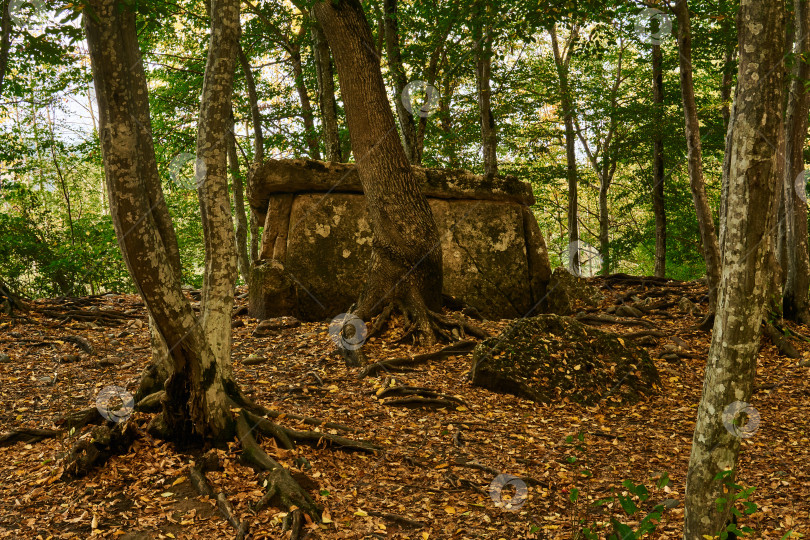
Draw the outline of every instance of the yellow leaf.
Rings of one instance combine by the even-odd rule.
[[[368,515],[366,512],[360,509],[358,509],[354,514],[354,515],[362,517],[367,517]]]
[[[449,465],[449,463],[445,462],[440,464],[435,467],[437,469],[447,468]]]
[[[451,506],[446,506],[445,509],[446,513],[450,514],[454,514],[456,513],[456,509],[455,508]]]
[[[181,476],[172,483],[171,486],[175,486],[181,483],[185,480],[185,477]]]

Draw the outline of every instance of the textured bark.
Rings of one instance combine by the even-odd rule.
[[[311,30],[313,54],[315,62],[318,85],[318,103],[322,125],[324,143],[326,151],[326,160],[333,162],[343,162],[338,124],[336,96],[331,55],[327,40],[319,23],[312,17],[312,25]]]
[[[491,32],[489,28],[485,28],[476,24],[473,35],[476,39],[476,69],[475,73],[480,125],[482,140],[483,167],[485,175],[496,175],[498,171],[497,154],[497,136],[495,120],[491,105],[491,64],[493,53],[492,47],[493,43]],[[488,11],[490,4],[486,3],[484,10]]]
[[[123,256],[135,283],[171,355],[174,372],[166,383],[163,421],[177,439],[184,441],[198,436],[216,439],[227,437],[229,412],[222,399],[221,382],[215,375],[217,360],[203,330],[181,290],[179,275],[175,268],[170,240],[162,236],[160,206],[164,205],[159,183],[154,186],[149,179],[157,174],[149,126],[148,95],[136,33],[134,13],[114,0],[93,0],[90,4],[95,14],[84,18],[99,111],[100,136],[112,217]],[[238,30],[238,9],[223,9],[220,21],[234,19]]]
[[[311,102],[304,80],[300,47],[305,38],[306,28],[303,24],[299,30],[297,41],[290,44],[290,57],[292,65],[296,88],[302,108],[302,116],[306,133],[305,137],[310,157],[319,160],[321,159],[319,144],[314,122],[314,114]]]
[[[361,296],[357,311],[359,317],[368,319],[393,302],[399,303],[412,313],[411,320],[421,319],[419,324],[428,324],[426,309],[438,310],[441,305],[442,275],[441,251],[437,226],[426,200],[418,187],[399,139],[382,78],[378,59],[373,52],[373,38],[361,6],[357,0],[343,0],[331,3],[321,2],[313,7],[318,20],[324,29],[334,55],[343,96],[352,145],[372,224],[373,248],[367,282]],[[429,328],[422,327],[420,331],[430,332]]]
[[[10,46],[11,30],[11,21],[8,9],[10,0],[2,0],[0,3],[0,95],[2,95],[3,84],[8,63]]]
[[[714,310],[717,303],[717,289],[720,278],[720,252],[713,218],[706,194],[702,160],[701,138],[695,98],[691,54],[691,40],[690,17],[686,0],[677,0],[674,9],[678,23],[678,41],[681,87],[685,118],[685,127],[688,151],[688,167],[691,190],[700,232],[704,259],[706,265],[709,290],[710,309]]]
[[[653,185],[651,190],[655,220],[655,252],[654,275],[658,277],[664,277],[666,273],[666,217],[664,180],[665,182],[664,165],[663,132],[662,133],[664,92],[663,80],[662,55],[660,45],[652,45],[653,86],[653,96],[655,120],[655,134],[653,146]]]
[[[729,518],[728,507],[719,512],[715,500],[724,496],[724,481],[713,480],[720,471],[736,469],[741,439],[724,426],[722,413],[732,403],[749,401],[752,394],[756,370],[756,356],[760,341],[761,323],[769,287],[769,269],[766,263],[773,254],[773,233],[782,178],[778,175],[780,158],[775,145],[782,127],[784,69],[774,69],[782,60],[785,28],[783,5],[765,0],[742,0],[738,19],[740,60],[738,72],[738,84],[731,116],[724,170],[727,176],[720,235],[723,257],[717,310],[701,400],[698,410],[686,487],[684,540],[691,540],[718,533]]]
[[[421,161],[421,154],[417,139],[417,126],[413,114],[404,105],[402,98],[403,92],[408,82],[401,55],[398,29],[397,6],[397,0],[384,0],[384,27],[387,59],[389,67],[393,77],[396,95],[394,100],[402,134],[402,140],[408,160],[412,165],[419,165]]]
[[[566,174],[568,186],[568,227],[569,255],[569,270],[578,275],[579,271],[579,230],[578,207],[578,177],[575,148],[576,136],[574,125],[574,114],[572,98],[569,83],[569,74],[570,58],[573,45],[579,29],[575,26],[571,31],[570,36],[562,50],[560,48],[556,30],[556,26],[551,26],[550,31],[556,68],[560,85],[560,97],[563,110],[563,117],[565,128],[566,161],[567,163]]]
[[[236,228],[235,233],[238,268],[245,283],[249,283],[250,260],[248,256],[247,238],[248,230],[248,225],[244,197],[244,183],[239,164],[234,126],[233,111],[231,112],[227,137],[229,166],[232,180],[232,189],[234,200],[234,208],[236,219]]]
[[[736,44],[733,40],[728,40],[725,49],[724,54],[723,73],[721,81],[720,90],[721,95],[724,132],[728,131],[730,115],[731,95],[733,90],[733,79],[736,56],[737,53]],[[725,17],[721,25],[723,34],[726,35],[730,33],[733,26],[733,19],[729,14],[725,13],[726,9],[726,2],[721,0],[720,5],[720,11]]]
[[[810,94],[806,90],[805,86],[810,77],[810,3],[806,0],[794,0],[794,24],[795,38],[794,53],[797,57],[791,82],[785,121],[785,163],[783,181],[783,198],[785,213],[785,221],[786,281],[784,287],[783,312],[786,318],[803,323],[810,323],[810,300],[807,295],[810,288],[810,262],[808,254],[807,203],[799,198],[798,189],[806,189],[806,181],[800,181],[798,188],[796,179],[803,175],[804,169],[803,151],[808,127],[808,113],[810,109]]]

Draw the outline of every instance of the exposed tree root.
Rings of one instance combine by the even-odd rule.
[[[433,360],[443,359],[453,355],[467,354],[473,350],[478,342],[471,340],[466,340],[451,344],[436,352],[420,354],[412,357],[406,357],[387,360],[377,362],[366,367],[357,377],[361,379],[379,372],[383,370],[389,370],[393,371],[405,366],[411,366],[427,362]]]
[[[112,429],[106,426],[98,426],[92,430],[92,437],[88,440],[84,439],[77,442],[66,459],[65,471],[69,474],[76,477],[84,476],[95,467],[102,464],[112,456],[126,453],[134,440],[141,434],[132,422],[124,422],[116,425]]]
[[[782,355],[791,358],[800,358],[801,354],[785,335],[773,324],[764,321],[764,331]]]
[[[640,318],[626,319],[622,319],[604,314],[599,315],[587,314],[576,316],[577,321],[587,324],[595,323],[598,324],[616,324],[630,326],[643,326],[647,328],[655,328],[655,324],[649,321]]]
[[[409,528],[414,529],[423,528],[427,525],[423,522],[412,520],[400,515],[383,512],[373,510],[369,510],[365,512],[371,516],[379,517],[397,524],[405,528]]]
[[[461,405],[467,405],[462,399],[446,394],[437,392],[429,388],[406,386],[396,386],[384,388],[376,393],[376,396],[381,399],[395,395],[413,396],[430,399],[437,402],[432,404],[438,404],[438,402],[454,402]],[[422,403],[420,402],[405,402],[402,400],[391,400],[383,402],[386,405]]]
[[[249,524],[248,520],[240,521],[236,516],[232,506],[228,501],[224,493],[220,492],[215,496],[212,489],[205,476],[205,470],[192,465],[189,471],[189,478],[192,484],[200,495],[216,500],[218,509],[223,516],[237,531],[236,539],[239,540],[246,538],[248,532]]]
[[[401,300],[394,300],[386,305],[374,320],[368,337],[378,334],[384,327],[396,310],[403,316],[405,330],[399,341],[404,342],[410,338],[414,344],[419,343],[426,345],[431,345],[436,342],[437,337],[449,342],[464,339],[469,335],[483,339],[489,336],[484,330],[459,318],[455,319],[429,309],[421,301],[407,303]],[[360,309],[358,313],[358,317],[365,312]]]
[[[288,471],[280,464],[271,458],[258,444],[252,434],[246,414],[242,413],[236,419],[237,434],[242,446],[241,460],[258,470],[268,471],[264,481],[267,491],[254,507],[254,511],[259,511],[272,504],[288,509],[296,507],[306,513],[316,521],[321,522],[321,512],[309,494],[293,479]],[[293,520],[290,512],[284,526],[289,526]]]
[[[21,428],[4,434],[0,434],[0,447],[13,445],[18,442],[30,443],[35,443],[50,438],[58,437],[64,431],[60,430],[56,430],[29,428]]]
[[[629,339],[635,339],[643,337],[655,337],[662,338],[667,337],[667,334],[661,331],[655,330],[645,330],[643,331],[633,332],[621,335],[622,338]]]
[[[392,406],[419,407],[437,407],[441,408],[448,407],[457,407],[459,404],[455,398],[451,399],[452,395],[447,398],[432,398],[415,396],[406,398],[392,399],[384,402],[385,405]]]

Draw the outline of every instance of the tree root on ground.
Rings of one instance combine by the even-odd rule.
[[[801,354],[785,335],[772,323],[764,322],[764,332],[770,339],[780,352],[780,354],[789,358],[800,358]]]
[[[628,326],[643,326],[651,329],[656,327],[655,323],[639,318],[627,319],[623,319],[609,315],[603,314],[599,315],[587,314],[576,316],[576,319],[580,322],[586,324],[616,324]]]
[[[409,307],[403,300],[395,300],[387,304],[373,322],[367,337],[371,337],[378,334],[390,319],[395,310],[403,315],[405,331],[398,341],[403,342],[411,338],[414,344],[418,342],[427,345],[435,344],[437,336],[449,342],[465,338],[469,335],[483,339],[490,336],[483,329],[460,318],[453,318],[433,311],[427,308],[423,302],[414,307]],[[363,310],[358,310],[358,316],[363,314]]]
[[[377,398],[381,399],[395,395],[402,396],[413,396],[413,398],[397,399],[389,400],[382,403],[385,405],[433,405],[446,406],[467,405],[463,400],[454,396],[438,392],[428,388],[407,386],[386,387],[376,393]]]
[[[467,354],[473,350],[478,342],[471,340],[466,340],[451,344],[436,352],[420,354],[412,357],[405,357],[381,361],[377,362],[366,367],[357,377],[361,379],[377,373],[382,370],[389,371],[394,371],[401,367],[419,364],[433,360],[442,359],[452,356],[458,355]]]
[[[95,467],[104,463],[112,456],[126,453],[135,439],[142,435],[133,422],[123,422],[112,428],[105,426],[99,426],[93,429],[91,439],[87,440],[83,439],[78,441],[71,450],[66,459],[65,471],[75,477],[80,477],[85,475]]]
[[[189,470],[189,478],[192,484],[200,495],[216,500],[218,509],[223,516],[237,531],[236,540],[241,540],[247,537],[249,526],[249,520],[244,520],[240,521],[236,516],[232,506],[227,499],[226,495],[222,492],[215,495],[205,476],[205,469],[192,466]]]

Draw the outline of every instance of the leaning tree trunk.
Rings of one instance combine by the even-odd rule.
[[[402,60],[399,41],[397,7],[397,0],[384,0],[384,28],[387,59],[394,81],[396,95],[394,100],[402,134],[402,138],[408,160],[413,165],[418,165],[422,162],[417,139],[418,132],[416,123],[412,111],[407,109],[404,105],[402,97],[408,83],[408,79]],[[412,104],[414,96],[410,96]]]
[[[231,173],[234,202],[234,208],[236,219],[236,227],[235,232],[237,259],[239,271],[245,283],[249,283],[250,275],[250,260],[248,254],[248,244],[247,240],[248,224],[244,198],[244,186],[242,174],[240,169],[236,143],[236,138],[233,111],[231,110],[227,135],[228,155],[228,160]]]
[[[706,265],[709,293],[710,311],[714,311],[717,301],[717,289],[720,278],[720,255],[717,237],[711,209],[706,195],[703,171],[700,130],[694,91],[693,73],[691,58],[691,38],[690,19],[687,0],[677,0],[674,7],[678,25],[678,40],[681,86],[685,118],[685,127],[688,151],[688,168],[693,199],[702,242],[704,260]]]
[[[556,29],[556,25],[551,25],[550,32],[556,68],[560,85],[560,98],[563,110],[563,117],[565,129],[565,142],[567,167],[566,172],[568,187],[568,212],[569,270],[577,275],[579,274],[579,230],[578,207],[578,178],[575,146],[576,136],[574,127],[573,108],[573,102],[569,85],[569,75],[570,57],[572,49],[570,41],[576,33],[576,26],[572,31],[572,36],[563,51],[560,50]]]
[[[290,56],[295,82],[296,89],[300,100],[305,130],[305,138],[311,159],[321,160],[320,150],[314,122],[314,114],[311,102],[306,86],[304,78],[301,54],[301,44],[305,38],[306,27],[302,25],[297,36],[297,41],[291,44],[290,51]]]
[[[433,339],[429,310],[438,310],[441,305],[442,277],[442,255],[438,229],[426,199],[416,184],[407,158],[397,135],[396,126],[386,93],[378,58],[373,51],[373,38],[361,6],[357,0],[342,0],[335,2],[319,2],[314,7],[314,11],[325,32],[334,55],[344,101],[352,145],[372,224],[373,247],[367,281],[355,313],[361,318],[369,318],[396,304],[416,326],[415,332],[428,342]]]
[[[800,195],[806,187],[803,152],[808,126],[808,113],[810,109],[810,95],[804,86],[810,78],[810,12],[810,2],[806,0],[794,0],[795,29],[794,50],[796,63],[791,83],[785,122],[785,166],[783,180],[786,234],[786,280],[784,288],[783,313],[786,318],[803,323],[810,323],[810,299],[807,294],[810,289],[810,261],[808,257],[807,205]]]
[[[313,14],[311,24],[312,47],[318,84],[318,103],[322,125],[326,157],[331,162],[343,162],[337,115],[337,105],[335,97],[334,75],[332,65],[331,55],[326,38],[320,25],[315,19]]]
[[[222,323],[219,313],[227,312],[229,328],[232,285],[229,299],[212,298],[212,293],[223,294],[228,287],[217,286],[210,278],[220,279],[223,263],[213,265],[207,260],[204,317],[198,321],[182,291],[178,272],[174,271],[171,251],[160,232],[160,216],[150,198],[150,191],[160,186],[151,186],[148,178],[157,174],[152,143],[149,136],[148,95],[137,38],[134,12],[112,0],[91,0],[94,16],[85,16],[84,21],[99,110],[100,135],[111,213],[122,253],[135,283],[171,355],[174,371],[165,385],[166,393],[158,429],[178,440],[186,441],[200,437],[221,440],[230,437],[232,423],[223,388],[221,360],[227,363],[230,357],[216,356],[227,350],[221,332],[212,323]],[[215,198],[208,193],[223,192],[227,201],[224,142],[221,137],[218,133],[222,154],[200,145],[198,156],[206,163],[206,175],[198,170],[198,179],[206,204]],[[238,31],[238,2],[215,3],[214,11],[222,15],[215,18],[212,33],[211,54],[219,57],[224,42],[235,41]],[[219,68],[206,71],[206,96],[216,92],[227,92],[222,98],[229,107],[230,89],[227,83],[227,60],[216,64]],[[209,227],[219,210],[203,208],[203,220]],[[220,246],[215,258],[226,259]],[[210,158],[217,154],[221,164]],[[215,332],[210,340],[206,332]]]
[[[738,18],[740,59],[738,71],[738,84],[732,112],[724,168],[726,190],[721,223],[721,243],[723,251],[723,269],[714,327],[701,400],[698,410],[686,487],[684,540],[716,535],[730,517],[728,503],[718,510],[717,498],[728,498],[724,480],[714,480],[720,472],[736,469],[740,446],[740,428],[735,426],[722,414],[741,409],[752,395],[763,312],[769,287],[769,267],[764,263],[773,253],[773,236],[781,179],[778,174],[776,143],[782,128],[783,69],[774,69],[782,60],[785,27],[783,5],[769,0],[742,0]]]
[[[666,273],[666,219],[664,179],[663,120],[663,111],[664,93],[661,45],[652,45],[653,86],[654,116],[655,119],[653,150],[653,184],[651,192],[655,219],[655,235],[654,276],[659,277],[664,277]]]

